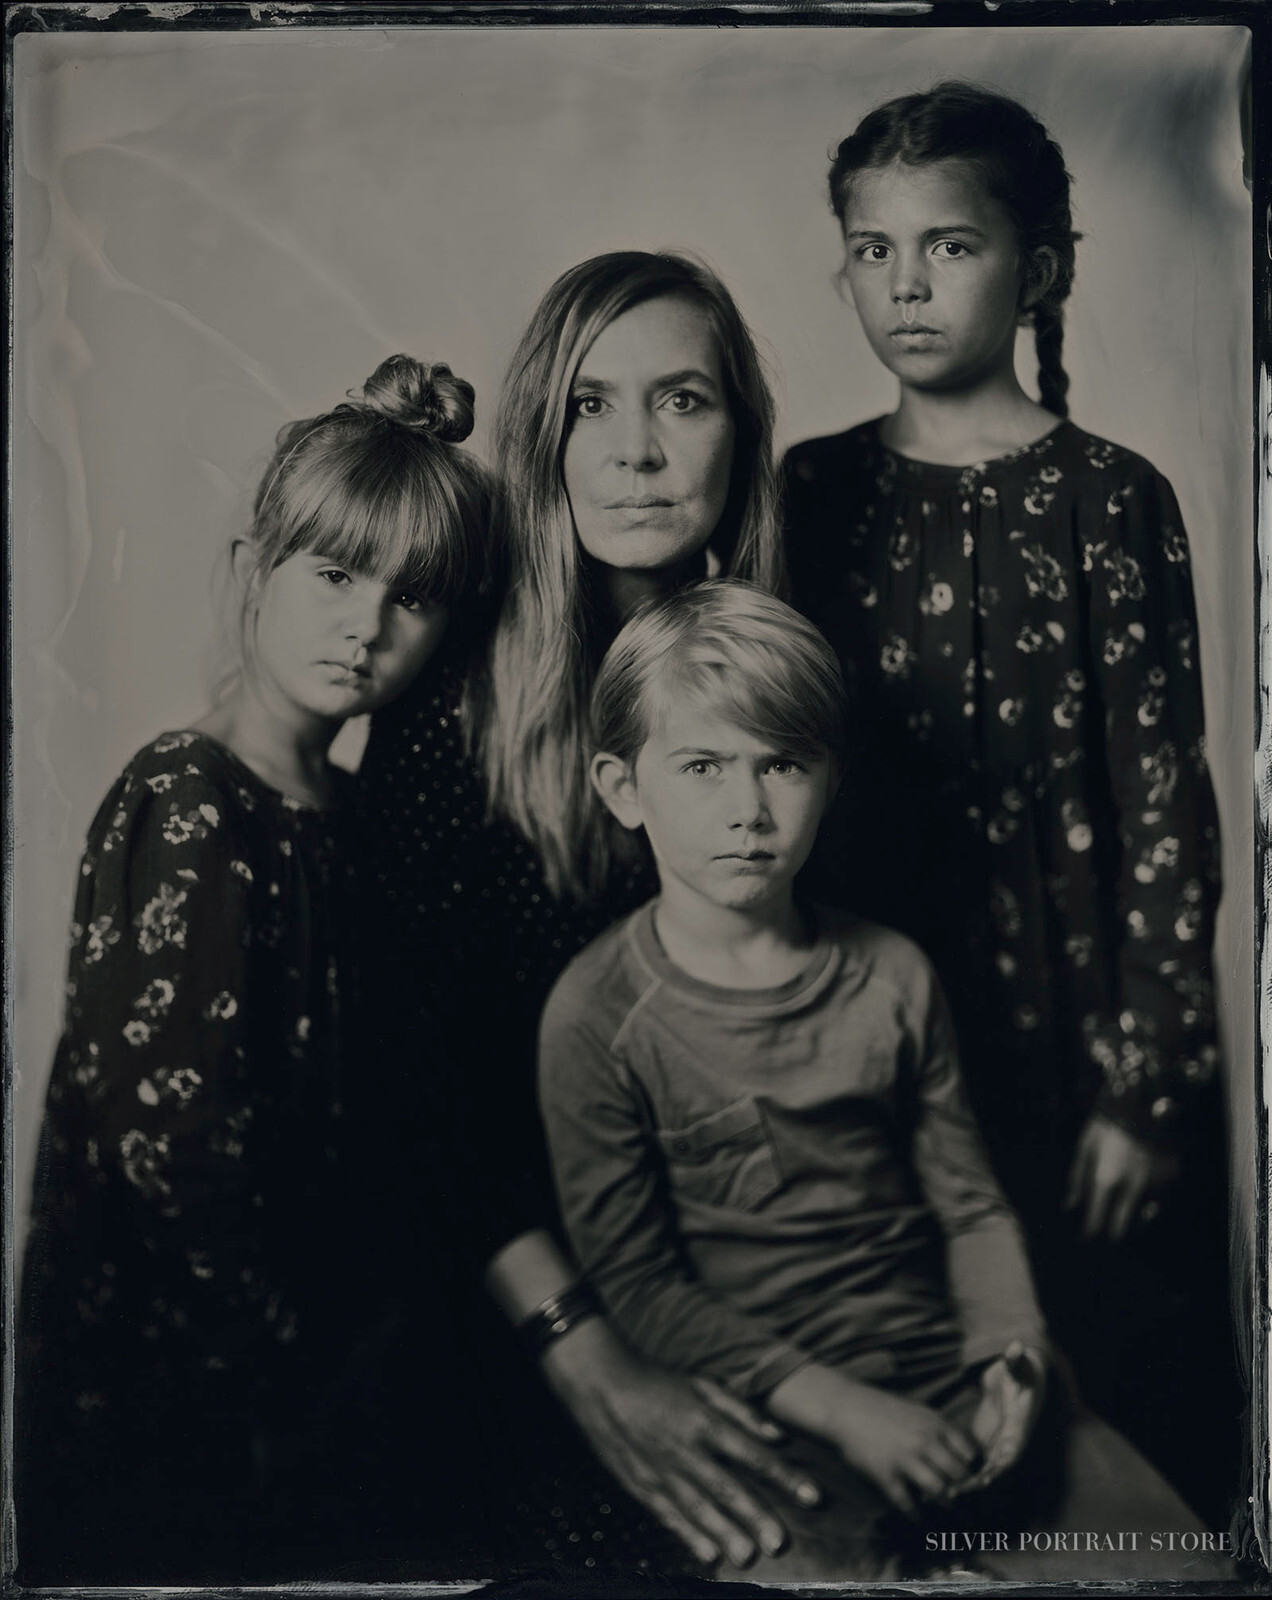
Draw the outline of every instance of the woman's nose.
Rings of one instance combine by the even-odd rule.
[[[656,470],[664,464],[665,460],[654,419],[647,409],[639,408],[627,414],[620,422],[616,441],[615,460],[617,465],[635,472]]]

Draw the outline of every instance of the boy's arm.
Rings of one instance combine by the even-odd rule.
[[[676,1240],[671,1201],[642,1096],[610,1052],[594,1016],[583,1015],[559,986],[547,1004],[541,1029],[539,1079],[540,1100],[562,1212],[576,1256],[624,1336],[640,1353],[669,1367],[714,1378],[746,1398],[760,1397],[807,1361],[805,1353],[770,1330],[763,1321],[738,1311],[698,1283]]]
[[[916,952],[912,1031],[915,1056],[915,1120],[912,1153],[917,1175],[945,1236],[949,1287],[964,1331],[964,1362],[969,1368],[995,1358],[1015,1342],[1032,1349],[1046,1346],[1045,1325],[1035,1297],[1020,1224],[994,1177],[963,1087],[952,1022],[935,974]]]

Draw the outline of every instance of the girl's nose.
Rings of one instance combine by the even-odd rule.
[[[346,620],[346,636],[360,651],[372,648],[380,638],[384,624],[385,602],[378,596],[365,593],[356,597]]]
[[[627,414],[619,425],[614,461],[619,466],[637,473],[656,470],[666,463],[652,414],[641,406]]]
[[[924,264],[919,256],[907,257],[898,255],[894,264],[891,288],[892,299],[898,304],[926,300],[931,293]]]

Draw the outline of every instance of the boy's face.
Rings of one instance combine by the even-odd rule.
[[[828,754],[809,759],[763,741],[705,708],[688,704],[672,709],[643,746],[632,769],[602,754],[593,765],[594,779],[603,799],[624,827],[645,827],[658,866],[664,900],[688,897],[723,908],[759,912],[788,905],[794,877],[809,854],[834,786]]]

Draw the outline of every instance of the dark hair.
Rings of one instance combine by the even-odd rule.
[[[486,569],[491,497],[486,473],[474,457],[457,446],[472,431],[475,391],[444,364],[427,365],[400,353],[383,360],[360,390],[329,412],[284,426],[256,497],[250,539],[256,553],[255,572],[245,597],[245,615],[259,586],[272,570],[298,552],[312,552],[447,604],[480,584]]]
[[[1040,399],[1045,408],[1066,417],[1069,381],[1062,364],[1063,306],[1073,284],[1076,234],[1072,225],[1069,177],[1062,152],[1041,123],[1018,102],[974,84],[947,80],[927,91],[896,98],[870,112],[835,151],[829,176],[831,207],[843,228],[855,175],[897,160],[916,167],[954,158],[975,167],[988,193],[1004,207],[1013,222],[1027,273],[1041,248],[1052,252],[1057,268],[1053,282],[1030,309],[1039,366]]]

